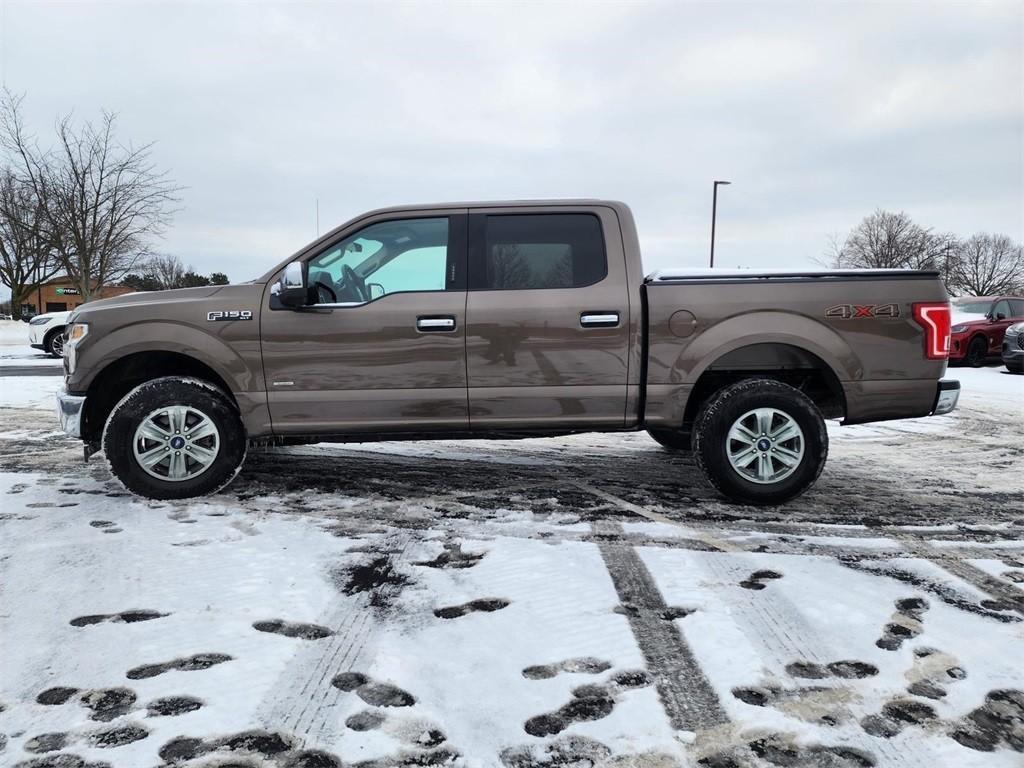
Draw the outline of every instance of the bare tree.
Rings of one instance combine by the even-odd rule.
[[[943,269],[943,257],[948,253],[952,235],[934,235],[931,230],[917,225],[904,212],[894,213],[879,209],[861,221],[840,244],[835,238],[832,242],[829,255],[832,265],[838,268],[888,268]]]
[[[153,279],[158,285],[160,290],[165,290],[182,287],[183,278],[187,270],[184,264],[178,257],[171,255],[157,255],[149,258],[142,272]]]
[[[136,147],[119,143],[115,136],[116,115],[105,111],[98,126],[89,121],[77,126],[68,115],[58,120],[56,149],[43,151],[27,133],[20,112],[21,98],[6,92],[0,106],[0,143],[20,167],[21,175],[31,184],[36,194],[50,203],[45,208],[48,229],[61,265],[80,290],[83,301],[88,301],[92,293],[127,273],[138,261],[151,255],[151,240],[162,233],[171,218],[178,190],[165,173],[158,170],[151,159],[152,143]]]
[[[1020,244],[1015,244],[1008,236],[980,233],[959,244],[952,264],[949,285],[953,291],[967,295],[979,296],[994,295],[1024,291],[1024,250]]]
[[[0,281],[11,290],[11,315],[20,320],[23,303],[39,286],[58,272],[60,268],[46,224],[45,203],[35,192],[31,184],[20,178],[9,167],[0,170]]]

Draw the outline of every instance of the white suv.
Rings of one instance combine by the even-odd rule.
[[[71,311],[43,313],[34,317],[29,321],[29,342],[31,347],[42,350],[55,357],[60,357],[63,353],[65,328]]]

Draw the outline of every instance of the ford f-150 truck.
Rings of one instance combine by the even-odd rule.
[[[85,441],[85,455],[103,449],[114,474],[134,493],[155,498],[183,498],[214,492],[230,482],[242,465],[248,446],[323,441],[531,437],[644,430],[669,450],[691,450],[706,477],[725,495],[741,503],[770,504],[793,498],[816,482],[829,449],[824,419],[840,419],[846,424],[947,413],[956,406],[960,384],[943,380],[949,350],[950,313],[946,291],[933,271],[786,272],[662,271],[644,277],[634,218],[623,203],[591,200],[430,205],[370,211],[328,233],[251,283],[127,295],[88,303],[74,312],[65,338],[65,389],[57,397],[64,431]]]

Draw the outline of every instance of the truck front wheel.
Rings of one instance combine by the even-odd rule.
[[[221,390],[204,381],[178,377],[164,377],[145,382],[128,393],[110,412],[103,434],[102,445],[112,471],[128,490],[146,497],[158,499],[181,499],[215,492],[232,480],[244,462],[246,442],[244,430],[235,406]]]
[[[698,464],[710,483],[726,496],[739,503],[759,505],[779,504],[800,495],[816,481],[827,461],[828,439],[823,417],[812,401],[799,390],[777,381],[765,379],[747,379],[724,388],[709,399],[698,414],[694,427],[694,453]]]

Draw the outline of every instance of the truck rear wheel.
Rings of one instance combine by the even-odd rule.
[[[656,429],[647,429],[649,436],[662,446],[669,449],[690,451],[691,447],[691,438],[689,434],[681,431]]]
[[[212,493],[227,485],[236,475],[244,460],[246,443],[244,430],[235,406],[221,390],[204,381],[178,377],[164,377],[145,382],[128,393],[112,410],[105,426],[102,443],[111,470],[128,490],[140,495],[157,499],[180,499]]]
[[[709,482],[729,498],[740,503],[758,505],[778,504],[799,496],[816,481],[824,466],[828,450],[828,439],[823,417],[812,401],[799,390],[777,381],[765,379],[747,379],[724,388],[709,399],[698,414],[694,428],[694,453],[698,464]]]

